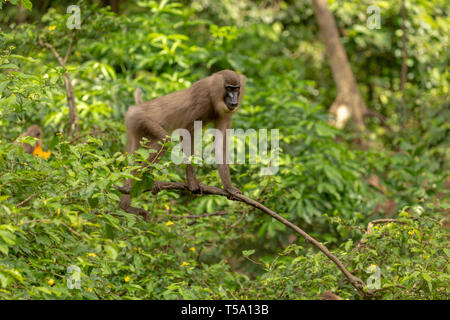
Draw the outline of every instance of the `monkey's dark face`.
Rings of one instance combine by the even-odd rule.
[[[30,136],[36,137],[37,138],[41,138],[41,131],[36,129],[34,131],[33,129],[30,133]]]
[[[42,132],[40,128],[36,125],[31,125],[27,130],[24,135],[34,137],[39,139],[39,140],[38,142],[37,140],[35,145],[40,145],[41,143],[40,139],[42,139]]]
[[[224,101],[227,107],[230,111],[232,111],[238,107],[239,102],[240,86],[238,85],[233,85],[227,84],[229,85],[225,85],[225,92]]]

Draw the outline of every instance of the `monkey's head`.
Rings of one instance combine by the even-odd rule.
[[[26,136],[30,136],[41,139],[42,137],[42,131],[39,126],[35,125],[31,125],[27,130],[25,134]]]
[[[35,125],[32,125],[21,136],[30,136],[39,139],[35,144],[34,146],[29,145],[31,144],[26,143],[22,143],[23,148],[26,153],[32,154],[34,150],[36,147],[41,145],[42,133],[42,131],[39,126]]]
[[[217,75],[221,76],[223,81],[222,80],[223,86],[223,101],[225,104],[227,109],[223,111],[227,113],[232,113],[236,111],[239,107],[242,99],[243,91],[245,84],[245,77],[231,70],[223,70],[219,72],[218,71]]]
[[[239,100],[238,100],[240,92],[240,85],[238,84],[225,84],[224,88],[225,90],[224,101],[227,107],[230,111],[232,111],[238,107],[238,104]]]
[[[40,145],[41,143],[42,135],[42,131],[39,126],[35,125],[31,125],[27,130],[24,135],[34,137],[40,139],[38,142],[37,140],[35,146]]]

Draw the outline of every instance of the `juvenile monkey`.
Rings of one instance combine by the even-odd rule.
[[[174,130],[180,128],[187,129],[191,135],[191,154],[186,154],[189,156],[193,154],[194,140],[194,121],[201,121],[205,123],[213,123],[215,127],[221,131],[223,139],[222,144],[223,148],[221,164],[218,164],[218,170],[224,189],[231,195],[241,192],[231,184],[229,168],[225,160],[227,142],[226,137],[226,129],[231,128],[231,116],[240,108],[245,88],[245,77],[231,70],[223,70],[194,83],[190,88],[169,94],[147,102],[141,102],[140,91],[135,90],[135,98],[137,105],[130,107],[125,116],[125,122],[127,134],[127,144],[126,151],[132,153],[140,147],[140,142],[144,137],[149,140],[148,147],[157,151],[151,154],[147,160],[151,163],[158,161],[166,151],[160,146],[160,142],[168,140],[168,135]],[[119,206],[127,212],[143,215],[142,209],[135,208],[130,205],[131,200],[129,194],[131,187],[131,179],[127,179],[123,187],[117,187],[123,193]],[[191,164],[187,164],[186,172],[188,189],[193,192],[200,192],[200,182],[196,179],[195,169]]]
[[[31,154],[32,154],[36,147],[41,146],[42,140],[42,131],[39,126],[35,125],[31,125],[21,137],[24,136],[29,136],[34,137],[39,139],[35,144],[34,146],[29,145],[31,144],[26,143],[22,143],[22,146],[24,150],[24,152]]]

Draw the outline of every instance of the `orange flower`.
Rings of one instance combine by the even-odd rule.
[[[51,153],[50,151],[44,152],[40,145],[38,145],[34,148],[33,153],[33,155],[36,156],[46,159],[48,159],[50,157]]]

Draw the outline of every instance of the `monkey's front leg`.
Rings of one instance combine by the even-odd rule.
[[[221,178],[222,184],[224,188],[231,196],[237,194],[242,194],[241,190],[237,188],[232,185],[231,180],[229,169],[229,166],[226,164],[218,164],[218,168],[219,174]]]
[[[193,193],[202,193],[200,182],[196,177],[195,168],[191,163],[187,163],[186,172],[186,177],[188,189]],[[193,127],[191,127],[189,131],[190,135],[190,139],[183,140],[183,150],[187,159],[195,154],[195,136]]]
[[[221,131],[222,135],[222,139],[218,139],[214,141],[215,144],[218,143],[218,147],[216,144],[216,153],[218,150],[222,151],[216,154],[216,158],[219,174],[224,188],[231,196],[237,194],[243,194],[240,190],[232,185],[228,163],[228,139],[226,129],[231,128],[231,117],[229,117],[218,121],[216,125]]]

